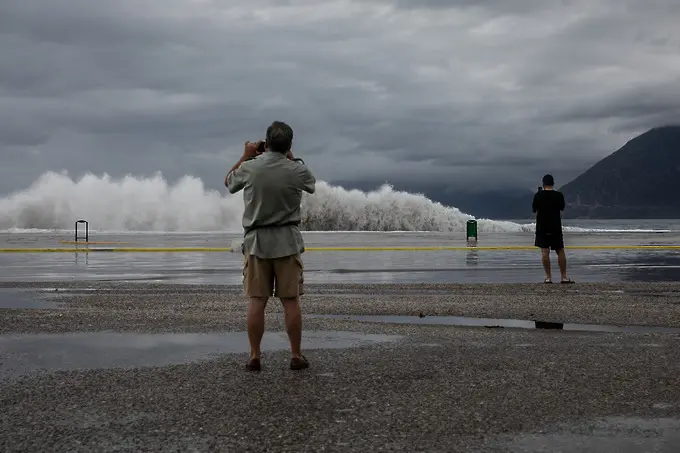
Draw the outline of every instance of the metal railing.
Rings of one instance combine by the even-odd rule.
[[[84,240],[86,243],[89,242],[89,222],[81,219],[81,220],[76,220],[74,230],[75,228],[75,242],[78,242],[80,240]],[[85,229],[85,235],[83,236],[79,236],[79,231],[78,227],[80,223],[85,225],[84,231]]]

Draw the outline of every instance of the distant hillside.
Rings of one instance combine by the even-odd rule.
[[[558,189],[564,193],[567,206],[563,217],[616,218],[680,218],[680,126],[666,126],[652,129],[631,140],[618,150],[600,161],[575,179]]]

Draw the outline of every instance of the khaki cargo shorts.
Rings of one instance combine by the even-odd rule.
[[[243,271],[245,293],[249,297],[258,297],[267,298],[272,296],[280,298],[294,298],[303,294],[303,265],[301,256],[298,254],[274,259],[261,259],[254,255],[245,255]]]

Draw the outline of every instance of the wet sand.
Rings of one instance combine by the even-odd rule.
[[[0,283],[0,377],[2,381],[0,451],[368,451],[575,452],[579,451],[672,452],[680,442],[680,334],[647,332],[627,333],[367,322],[310,315],[405,315],[423,321],[445,315],[571,323],[680,327],[680,283],[427,285],[312,285],[303,299],[305,351],[312,368],[301,372],[290,372],[281,307],[272,299],[268,308],[262,373],[250,374],[242,370],[246,359],[245,306],[240,287],[92,282]]]

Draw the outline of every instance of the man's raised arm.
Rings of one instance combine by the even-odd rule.
[[[301,174],[302,190],[312,195],[315,191],[315,186],[316,180],[314,176],[307,166],[303,163],[301,166]]]
[[[243,154],[239,160],[230,170],[225,178],[225,185],[232,194],[236,193],[244,188],[246,183],[245,174],[241,166],[244,162],[257,156],[258,154],[258,142],[250,143],[252,142],[245,142]]]
[[[299,165],[298,173],[300,177],[300,181],[302,186],[301,189],[309,194],[313,194],[315,191],[315,186],[316,180],[314,176],[305,163],[302,159],[294,157],[291,151],[289,151],[286,156],[290,159],[298,163]]]

